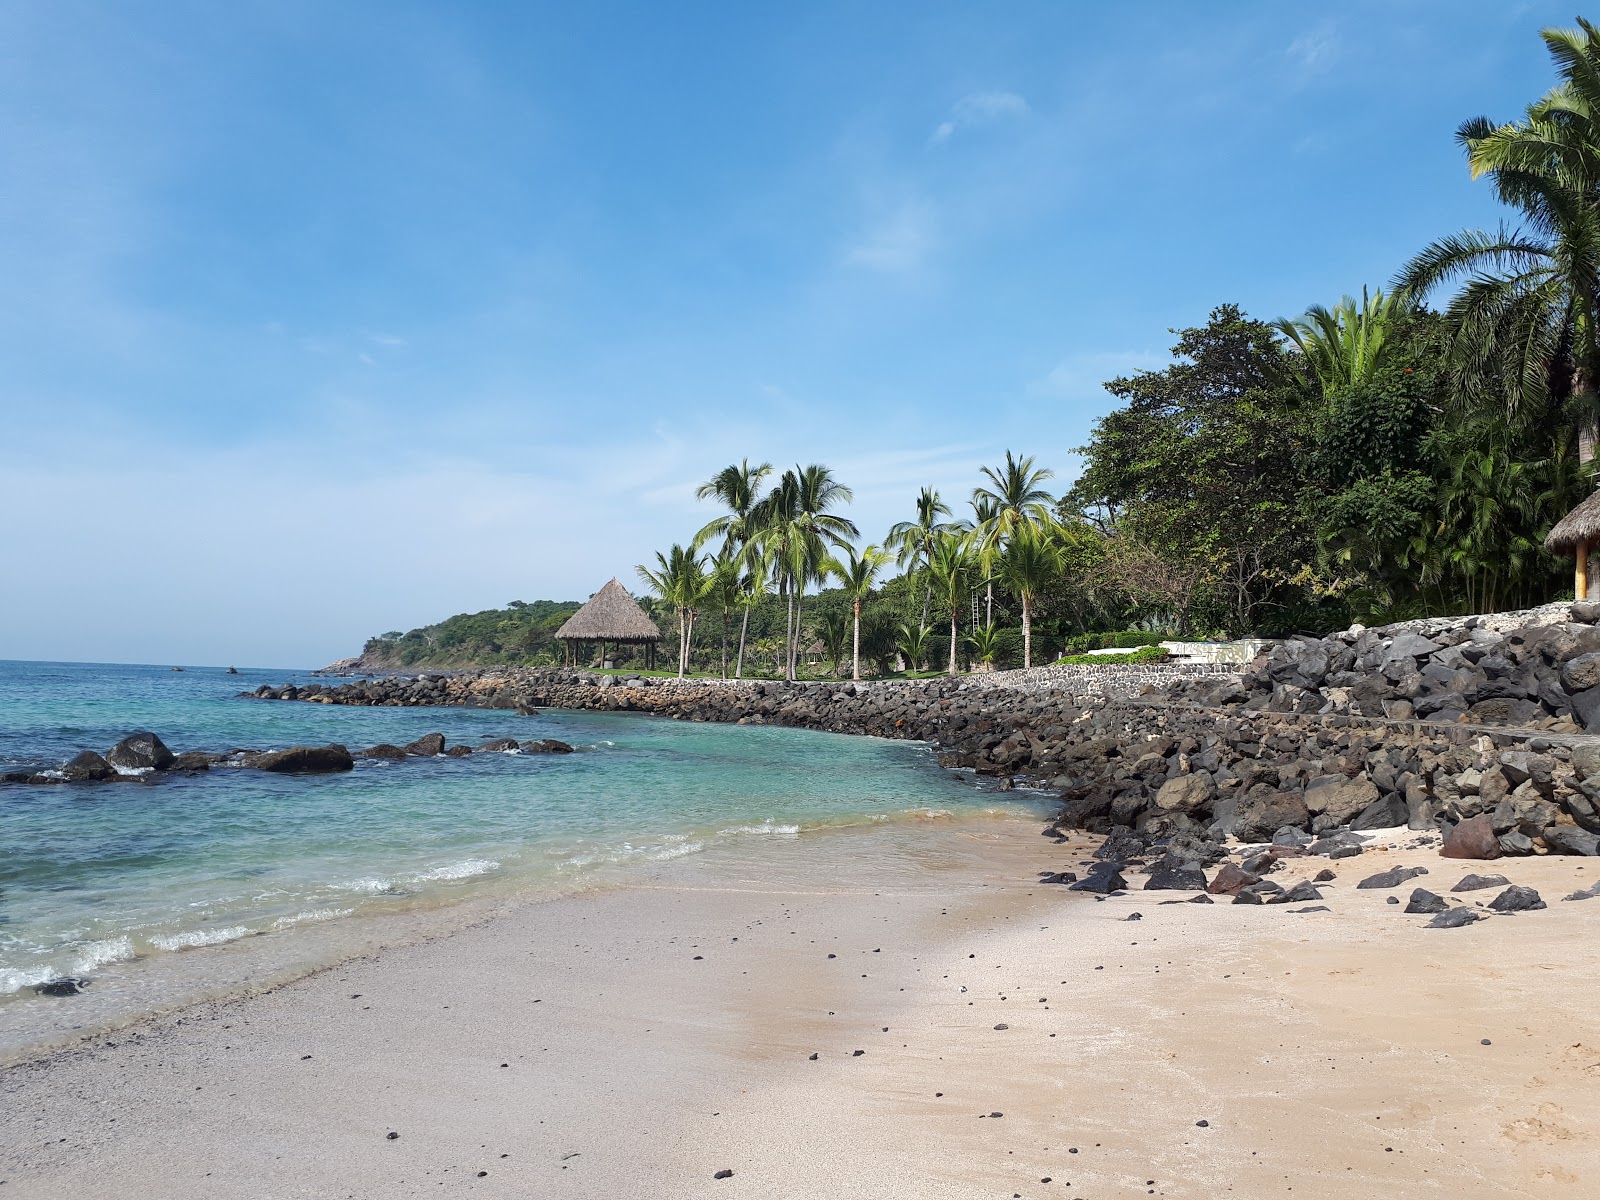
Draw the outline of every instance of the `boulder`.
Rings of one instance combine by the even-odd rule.
[[[1308,782],[1304,798],[1307,809],[1322,820],[1318,822],[1325,828],[1344,825],[1380,798],[1379,790],[1369,777],[1363,774],[1352,778],[1341,775],[1323,776]]]
[[[195,773],[209,771],[217,756],[209,753],[198,751],[187,751],[176,755],[168,770],[174,772]]]
[[[1216,873],[1206,890],[1211,895],[1236,895],[1241,889],[1261,882],[1261,877],[1246,871],[1232,863],[1225,863]]]
[[[1440,855],[1447,858],[1481,860],[1491,860],[1501,856],[1502,851],[1489,816],[1479,815],[1460,822],[1446,833]]]
[[[1569,693],[1581,691],[1600,686],[1600,653],[1591,653],[1580,654],[1562,665],[1560,673],[1561,682]]]
[[[357,752],[358,757],[396,761],[403,760],[409,756],[405,748],[385,743],[376,745],[365,750]]]
[[[1180,890],[1205,891],[1207,887],[1206,877],[1198,865],[1186,860],[1175,861],[1166,857],[1151,870],[1143,890]]]
[[[1409,808],[1401,795],[1392,792],[1372,802],[1350,821],[1350,829],[1354,831],[1392,828],[1407,825],[1410,819]]]
[[[1315,901],[1321,901],[1323,897],[1319,889],[1310,881],[1302,880],[1277,894],[1269,897],[1266,902],[1270,904],[1278,904]]]
[[[1361,880],[1357,885],[1358,890],[1388,889],[1396,887],[1411,879],[1428,873],[1426,868],[1412,867],[1396,867]]]
[[[1452,893],[1457,893],[1509,885],[1509,880],[1504,876],[1496,874],[1481,875],[1474,873],[1469,873],[1450,889]]]
[[[78,754],[60,769],[64,779],[75,782],[104,780],[113,774],[113,767],[97,752],[87,750]]]
[[[269,772],[302,774],[333,773],[353,770],[354,763],[351,755],[343,745],[331,744],[323,747],[296,746],[280,751],[264,753],[254,758],[250,765]]]
[[[1430,929],[1448,929],[1459,928],[1483,919],[1482,914],[1469,907],[1458,907],[1438,914],[1424,927]]]
[[[105,758],[111,766],[126,770],[136,770],[147,769],[162,770],[171,764],[175,756],[156,734],[145,731],[131,734],[120,741],[106,754]]]
[[[1545,909],[1547,906],[1535,889],[1512,884],[1488,904],[1489,909],[1496,912],[1507,913]]]
[[[1117,864],[1103,861],[1091,868],[1085,878],[1070,885],[1069,890],[1081,891],[1104,895],[1119,891],[1127,890],[1128,885],[1119,872]]]
[[[1155,797],[1156,806],[1165,811],[1193,812],[1206,806],[1216,794],[1216,784],[1209,774],[1197,773],[1177,777],[1162,784]]]
[[[452,745],[445,752],[445,756],[450,757],[457,758],[469,756],[474,752],[472,747],[461,745]]]
[[[1272,880],[1261,880],[1256,883],[1240,888],[1233,896],[1233,904],[1251,904],[1260,905],[1279,902],[1273,898],[1283,895],[1286,889]]]
[[[1413,890],[1404,911],[1409,914],[1433,914],[1447,911],[1449,904],[1443,897],[1421,888]]]
[[[544,753],[565,754],[574,753],[574,747],[564,742],[553,739],[536,740],[519,743],[520,750],[525,753]]]
[[[1558,823],[1546,827],[1541,834],[1542,839],[1552,852],[1567,855],[1600,856],[1600,837],[1574,824]]]
[[[519,742],[513,738],[501,738],[484,743],[476,748],[476,752],[483,753],[505,753],[519,749]]]
[[[1309,823],[1310,814],[1301,795],[1294,792],[1279,791],[1239,804],[1233,832],[1240,841],[1249,842],[1273,840],[1282,828],[1302,829]]]
[[[404,748],[408,755],[423,757],[437,756],[444,753],[446,741],[443,735],[439,733],[429,733],[408,744]]]

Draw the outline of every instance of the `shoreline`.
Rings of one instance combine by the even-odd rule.
[[[1267,1197],[1308,1190],[1321,1199],[1428,1192],[1474,1198],[1580,1194],[1600,1125],[1589,1104],[1600,1051],[1584,998],[1600,983],[1600,963],[1571,949],[1587,928],[1586,905],[1554,903],[1559,891],[1600,880],[1595,860],[1540,858],[1499,864],[1514,881],[1542,888],[1552,911],[1497,918],[1454,932],[1429,931],[1353,881],[1418,853],[1388,846],[1335,866],[1330,912],[1176,903],[1185,893],[1131,893],[1102,901],[1027,881],[1030,874],[1086,861],[1097,838],[1055,845],[1022,820],[989,837],[928,836],[905,886],[885,886],[847,860],[796,862],[789,878],[683,860],[629,886],[512,908],[442,937],[376,952],[258,994],[205,1005],[0,1073],[0,1175],[9,1196],[67,1197],[115,1178],[119,1196],[433,1196],[442,1184],[488,1195],[701,1197],[722,1169],[730,1197],[1165,1195]],[[1473,867],[1424,858],[1440,891]]]

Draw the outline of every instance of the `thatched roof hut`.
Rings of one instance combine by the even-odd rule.
[[[561,626],[555,636],[566,644],[569,660],[577,643],[599,643],[603,654],[605,643],[646,645],[649,659],[653,663],[655,646],[661,637],[659,629],[617,579],[613,578]]]
[[[1575,560],[1574,593],[1576,600],[1589,599],[1589,559],[1592,549],[1600,544],[1600,490],[1582,502],[1556,524],[1545,539],[1545,546],[1554,551],[1572,551]]]

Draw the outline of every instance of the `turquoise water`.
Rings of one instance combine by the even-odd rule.
[[[348,775],[294,777],[228,768],[158,781],[45,786],[0,784],[0,1003],[44,1003],[29,985],[58,975],[90,975],[134,960],[146,964],[259,935],[294,938],[296,931],[374,912],[449,904],[475,895],[529,888],[570,890],[681,856],[858,826],[1042,811],[1039,800],[981,791],[970,777],[939,770],[921,745],[767,727],[695,724],[630,715],[549,711],[533,717],[482,710],[335,707],[237,698],[239,691],[296,678],[295,672],[247,670],[233,677],[216,668],[0,662],[0,771],[58,764],[84,748],[104,751],[130,731],[152,729],[176,752],[342,742],[353,749],[382,742],[403,744],[437,730],[453,745],[503,737],[560,739],[581,748],[575,755],[480,754],[462,758],[363,761]]]

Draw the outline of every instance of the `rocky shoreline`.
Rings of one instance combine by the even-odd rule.
[[[933,742],[943,765],[1055,790],[1063,804],[1047,833],[1079,828],[1161,848],[1169,866],[1218,860],[1226,841],[1249,843],[1401,827],[1447,838],[1470,855],[1600,854],[1600,739],[1587,732],[1600,724],[1600,604],[1561,604],[1518,613],[1424,621],[1287,641],[1238,674],[1214,668],[1083,668],[860,684],[700,681],[605,675],[557,669],[495,669],[256,689],[252,697],[332,704],[399,706],[455,705],[524,711],[540,707],[639,712],[685,720],[778,725]]]

